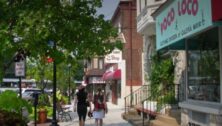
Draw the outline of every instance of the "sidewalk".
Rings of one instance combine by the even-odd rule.
[[[103,121],[103,126],[132,126],[132,125],[128,123],[128,122],[123,119],[122,119],[121,115],[124,111],[124,108],[122,108],[119,106],[113,104],[109,102],[107,103],[108,107],[108,112],[105,116],[104,120]],[[79,125],[78,116],[76,112],[72,112],[70,113],[73,119],[71,120],[73,121],[63,122],[58,122],[59,126],[77,126]],[[86,119],[85,126],[95,126],[95,120],[92,118],[87,117]],[[51,124],[51,122],[47,122],[49,123],[39,124],[36,125],[38,126],[50,126]],[[34,126],[33,122],[32,124],[27,125],[29,126]]]
[[[126,121],[122,119],[121,115],[124,111],[124,108],[122,108],[116,105],[113,105],[113,104],[109,102],[107,103],[108,107],[108,114],[107,112],[106,116],[103,121],[103,126],[133,126]],[[59,122],[59,125],[62,126],[78,126],[79,124],[78,119],[78,117],[75,112],[74,116],[74,120],[70,122]],[[85,126],[95,126],[95,120],[92,118],[87,117],[86,119]]]

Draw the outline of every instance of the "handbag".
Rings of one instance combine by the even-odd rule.
[[[93,116],[92,112],[89,111],[87,115],[88,115],[89,118],[92,118]]]

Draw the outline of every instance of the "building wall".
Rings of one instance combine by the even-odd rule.
[[[125,60],[126,64],[126,81],[125,85],[129,86],[131,85],[131,81],[133,86],[138,86],[142,85],[142,71],[141,67],[142,61],[141,63],[142,44],[142,37],[137,33],[136,26],[136,0],[132,0],[132,2],[130,1],[121,1],[118,7],[118,9],[113,17],[112,21],[116,27],[117,26],[121,26],[121,33],[123,33],[123,35],[126,41],[124,44],[123,53],[123,60]]]
[[[222,122],[222,116],[220,115],[209,114],[193,111],[191,111],[187,109],[181,109],[181,126],[195,125],[196,126],[221,126]]]
[[[143,36],[143,47],[141,59],[143,64],[142,65],[142,73],[143,77],[142,83],[145,84],[149,84],[149,79],[148,79],[151,69],[151,58],[153,55],[155,51],[156,38],[155,33],[156,35],[155,28],[155,22],[151,15],[165,0],[137,0],[137,30],[140,35]]]
[[[142,63],[141,57],[142,53],[142,37],[137,33],[136,24],[136,0],[120,0],[120,2],[112,18],[112,22],[115,27],[117,27],[120,35],[124,41],[123,42],[122,58],[122,62],[118,63],[118,66],[121,70],[121,98],[117,100],[119,105],[124,105],[124,97],[130,94],[131,85],[132,83],[132,89],[135,90],[139,88],[142,84],[142,67],[141,69]]]
[[[136,26],[136,1],[134,0],[130,6],[130,2],[123,3],[120,8],[121,16],[122,31],[125,37],[126,41],[125,45],[124,43],[123,55],[123,59],[126,60],[126,85],[129,86],[130,86],[132,82],[133,87],[134,86],[138,86],[142,85],[142,71],[141,67],[142,63],[141,61],[142,45],[142,37],[137,33]]]

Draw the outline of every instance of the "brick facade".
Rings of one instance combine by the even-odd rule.
[[[126,41],[124,44],[123,53],[123,58],[126,62],[126,85],[129,86],[131,85],[131,81],[133,86],[138,86],[142,85],[142,41],[142,37],[137,33],[136,24],[136,0],[131,0],[133,1],[121,1],[118,8],[115,13],[112,19],[112,21],[114,25],[119,25],[116,23],[120,23],[121,25],[120,29],[124,36]]]

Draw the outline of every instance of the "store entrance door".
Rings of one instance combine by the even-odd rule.
[[[117,101],[118,97],[117,96],[117,81],[113,81],[115,82],[112,84],[112,103],[114,104],[118,104]]]

